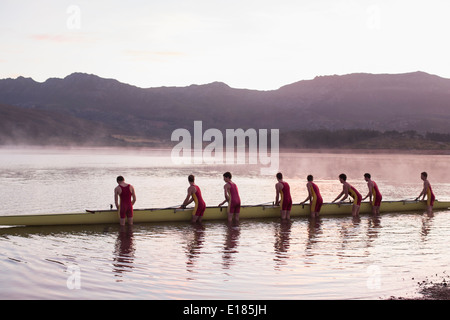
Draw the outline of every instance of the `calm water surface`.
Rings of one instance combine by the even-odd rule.
[[[193,226],[188,223],[137,224],[132,228],[121,228],[115,225],[11,228],[0,228],[0,298],[23,299],[301,299],[371,299],[386,298],[392,295],[415,296],[418,281],[430,275],[445,273],[450,262],[447,252],[450,229],[450,211],[440,211],[429,217],[420,212],[404,214],[389,213],[376,218],[363,214],[358,220],[350,217],[323,217],[314,221],[304,218],[295,218],[286,224],[277,219],[256,220],[242,220],[239,225],[228,226],[224,221],[204,222],[202,226]],[[138,200],[136,208],[173,206],[182,203],[188,186],[187,175],[194,172],[208,206],[222,202],[223,192],[222,172],[232,170],[244,204],[264,203],[275,199],[274,176],[259,176],[259,168],[244,166],[175,166],[166,152],[152,150],[119,152],[111,149],[93,150],[4,150],[0,152],[0,168],[2,203],[0,214],[5,215],[82,211],[86,208],[108,208],[112,202],[116,176],[120,174],[136,187]],[[367,187],[361,176],[367,171],[371,172],[386,199],[405,199],[417,196],[421,190],[420,171],[428,171],[437,199],[450,200],[449,156],[300,154],[282,154],[280,168],[290,184],[295,203],[306,199],[305,175],[313,173],[326,201],[331,201],[342,189],[336,178],[341,171],[348,174],[350,182],[365,194]]]

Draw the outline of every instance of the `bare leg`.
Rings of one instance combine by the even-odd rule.
[[[311,204],[310,211],[310,217],[312,218],[316,218],[318,216],[318,212],[312,211],[314,210],[312,205]]]
[[[353,205],[352,208],[352,214],[353,216],[357,216],[359,215],[359,211],[360,207],[359,205]]]
[[[120,213],[120,205],[117,209],[117,213],[120,223],[121,226],[124,226],[125,224],[125,218],[121,218]]]

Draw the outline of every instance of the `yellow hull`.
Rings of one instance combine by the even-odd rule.
[[[101,210],[99,211],[88,211],[84,213],[47,214],[43,215],[22,215],[0,216],[0,225],[9,226],[13,226],[24,225],[28,226],[51,225],[78,225],[119,223],[117,211],[113,210]],[[192,209],[179,209],[168,208],[164,209],[134,209],[134,223],[157,222],[186,221],[190,221],[192,214]],[[280,207],[276,207],[271,205],[259,205],[255,206],[242,206],[239,219],[258,218],[275,218],[280,216]],[[422,201],[386,201],[381,204],[380,213],[389,213],[413,211],[426,211],[426,203]],[[352,209],[352,205],[347,203],[342,205],[326,203],[321,208],[320,216],[331,215],[351,215]],[[212,207],[208,207],[203,217],[203,220],[227,220],[227,208]],[[310,205],[297,205],[292,206],[291,217],[308,216],[310,213]],[[432,210],[447,209],[450,207],[450,202],[442,202],[436,201]],[[369,203],[365,202],[361,204],[360,213],[371,213],[371,206]]]

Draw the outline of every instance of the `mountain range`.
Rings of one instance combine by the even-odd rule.
[[[156,145],[170,143],[171,133],[178,128],[186,128],[192,132],[194,120],[202,120],[203,128],[232,129],[280,129],[280,133],[310,130],[329,130],[355,129],[381,131],[416,131],[420,133],[430,132],[450,134],[450,80],[422,72],[400,74],[375,74],[359,73],[344,75],[321,76],[311,80],[304,80],[284,86],[276,90],[264,91],[232,88],[220,82],[182,87],[141,88],[110,79],[82,73],[74,73],[62,79],[53,78],[41,83],[30,78],[4,79],[0,81],[0,144],[63,144],[67,143],[97,145]]]

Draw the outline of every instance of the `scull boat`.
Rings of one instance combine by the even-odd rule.
[[[73,213],[33,215],[20,215],[0,216],[0,225],[5,226],[39,226],[62,225],[79,225],[102,224],[118,223],[118,217],[117,210],[87,210],[83,213]],[[182,209],[171,207],[172,208],[152,209],[135,209],[133,219],[134,223],[158,222],[190,221],[193,208]],[[426,211],[426,201],[421,201],[402,200],[400,201],[383,201],[380,208],[380,213],[389,213],[419,211]],[[275,218],[280,216],[280,207],[266,204],[259,205],[249,205],[241,207],[240,219],[257,218]],[[333,203],[324,203],[320,213],[321,216],[335,215],[351,215],[352,209],[352,203],[339,204]],[[207,207],[203,220],[227,220],[227,207]],[[306,216],[310,215],[310,204],[301,205],[297,204],[292,206],[291,217]],[[435,201],[433,210],[444,210],[450,208],[450,201]],[[362,214],[371,212],[371,205],[367,202],[362,202],[360,210]]]

